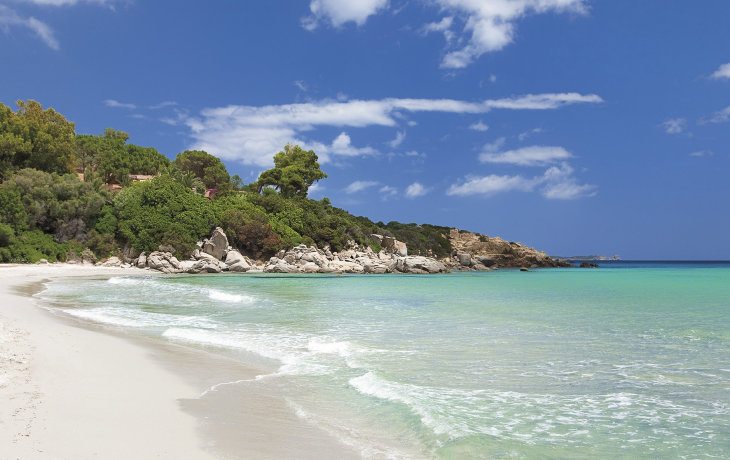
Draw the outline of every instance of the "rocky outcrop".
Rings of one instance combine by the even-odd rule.
[[[228,239],[223,230],[216,227],[211,237],[199,242],[190,260],[180,261],[169,251],[156,251],[149,254],[141,253],[133,262],[134,267],[155,269],[167,273],[188,273],[195,274],[206,273],[262,271],[270,273],[338,273],[371,274],[402,273],[423,274],[442,273],[452,270],[489,270],[502,267],[525,268],[567,266],[565,262],[549,257],[545,253],[515,242],[508,242],[500,238],[452,229],[448,235],[453,249],[452,255],[441,260],[419,255],[408,255],[407,245],[392,237],[374,234],[381,248],[377,253],[369,247],[362,247],[351,241],[347,249],[334,253],[328,248],[320,249],[314,246],[300,245],[290,249],[281,251],[260,266],[255,262],[228,245]]]
[[[210,238],[203,241],[202,248],[202,252],[207,254],[219,260],[223,260],[229,247],[229,243],[226,235],[220,227],[216,227],[213,232]]]
[[[254,270],[261,271],[252,260],[244,256],[237,250],[229,246],[227,236],[221,228],[216,228],[210,238],[198,242],[197,246],[189,260],[180,261],[172,255],[171,251],[156,251],[149,254],[142,253],[133,261],[133,265],[139,268],[148,268],[166,273],[187,273],[191,274],[220,273],[225,271],[238,272],[246,272]]]
[[[393,237],[380,235],[376,234],[372,234],[373,237],[379,240],[382,248],[386,253],[395,254],[399,256],[404,257],[408,255],[407,245],[403,242],[399,241]]]
[[[154,251],[147,257],[146,261],[149,268],[160,271],[164,273],[177,273],[182,272],[182,266],[179,260],[169,252]]]
[[[510,268],[530,267],[534,268],[541,267],[553,267],[570,266],[563,261],[549,257],[546,253],[515,242],[509,242],[498,237],[490,237],[485,235],[454,229],[450,229],[449,238],[452,248],[452,258],[445,260],[448,266],[457,270],[488,270],[501,267]]]
[[[357,245],[353,244],[351,248],[338,253],[320,249],[313,246],[300,245],[287,251],[282,251],[270,259],[264,267],[264,272],[275,273],[351,273],[358,274],[411,273],[417,274],[434,273],[442,273],[448,271],[444,264],[434,259],[421,256],[400,256],[398,252],[390,253],[384,249],[377,253],[370,248],[361,248]]]

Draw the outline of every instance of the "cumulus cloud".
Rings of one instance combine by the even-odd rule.
[[[730,63],[726,63],[726,64],[721,65],[716,71],[711,74],[711,78],[716,79],[730,79]]]
[[[418,182],[414,182],[407,187],[405,193],[408,198],[414,198],[422,196],[428,193],[429,190],[422,184]]]
[[[513,42],[515,33],[515,23],[523,17],[529,14],[538,14],[551,12],[583,14],[587,9],[583,0],[501,0],[493,1],[471,0],[434,0],[450,16],[456,16],[464,22],[460,33],[466,36],[465,40],[466,44],[457,49],[450,50],[444,57],[441,64],[442,68],[457,69],[466,67],[483,54],[498,51]]]
[[[373,181],[365,180],[363,181],[359,180],[351,183],[344,189],[347,194],[352,194],[360,192],[376,186],[379,184],[377,181]]]
[[[18,14],[15,10],[0,4],[0,28],[10,29],[12,27],[24,28],[32,32],[51,49],[56,50],[60,50],[60,45],[52,29],[44,22],[39,20],[32,16],[24,17]]]
[[[441,33],[447,42],[447,51],[442,60],[441,67],[449,69],[458,69],[466,67],[483,54],[498,51],[513,42],[517,21],[530,14],[559,13],[585,14],[588,10],[584,0],[431,0],[429,3],[437,7],[444,15],[441,19],[425,24],[420,30],[424,33]],[[388,0],[310,0],[310,15],[302,19],[302,26],[306,29],[312,31],[323,21],[338,27],[350,22],[362,26],[370,16],[385,10],[388,6]]]
[[[486,132],[489,128],[489,126],[484,123],[484,122],[480,120],[480,121],[473,123],[469,126],[469,129],[480,132]]]
[[[556,109],[565,105],[583,103],[598,103],[603,100],[595,94],[584,95],[576,93],[547,93],[476,102],[448,99],[391,98],[376,100],[356,100],[336,101],[330,100],[293,104],[258,106],[232,105],[205,109],[196,117],[187,117],[183,122],[189,128],[193,141],[192,147],[206,150],[228,160],[266,167],[272,165],[272,155],[288,142],[298,143],[326,154],[353,156],[375,154],[374,150],[368,147],[356,148],[352,146],[347,135],[340,135],[331,145],[309,140],[306,135],[319,127],[358,128],[373,126],[396,127],[406,113],[432,112],[437,113],[485,113],[494,109],[523,110],[539,110]]]
[[[541,176],[531,177],[525,177],[521,175],[502,175],[468,176],[463,182],[451,185],[447,191],[447,195],[456,196],[468,196],[475,195],[490,196],[511,191],[532,192],[538,190],[547,199],[567,200],[593,196],[597,193],[597,187],[590,184],[580,184],[575,178],[573,169],[567,162],[560,165],[548,168]]]
[[[687,123],[687,120],[683,118],[672,118],[674,119],[669,119],[663,122],[661,126],[667,134],[679,134],[685,131]]]
[[[352,22],[359,26],[363,25],[369,17],[375,14],[386,7],[389,2],[386,0],[311,0],[310,5],[310,9],[311,15],[302,19],[302,26],[309,31],[316,29],[321,22],[327,22],[335,27],[341,27],[347,23]]]
[[[434,22],[426,24],[422,29],[424,34],[435,33],[439,33],[443,34],[445,39],[447,43],[451,43],[455,37],[455,33],[451,30],[453,22],[453,17],[448,16],[443,18],[438,22]]]
[[[572,158],[574,156],[562,147],[544,146],[531,146],[513,150],[498,152],[487,151],[480,154],[479,160],[484,163],[508,164],[522,166],[543,166]]]

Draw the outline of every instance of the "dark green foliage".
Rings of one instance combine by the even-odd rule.
[[[286,144],[283,151],[277,153],[274,157],[275,166],[261,174],[257,182],[259,193],[266,187],[272,187],[277,190],[285,197],[306,197],[309,188],[314,182],[328,177],[320,168],[317,156],[313,150],[306,151],[297,145]]]
[[[177,255],[188,257],[199,239],[209,234],[214,224],[214,216],[208,201],[167,176],[162,176],[150,181],[132,185],[119,193],[114,200],[119,233],[123,240],[139,251],[147,251],[156,250],[161,244],[172,245]]]
[[[12,227],[6,224],[0,223],[0,247],[4,248],[5,247],[9,246],[14,239],[15,233]]]
[[[377,224],[364,217],[357,217],[333,206],[327,197],[319,201],[307,199],[307,192],[314,183],[328,176],[320,169],[316,152],[290,144],[274,156],[274,167],[262,173],[257,182],[245,186],[238,175],[231,177],[220,159],[203,151],[186,151],[179,154],[173,163],[153,148],[128,144],[128,134],[109,128],[100,136],[74,134],[74,125],[52,109],[45,109],[35,101],[19,102],[17,112],[0,103],[0,262],[62,261],[83,253],[89,258],[120,254],[120,248],[128,245],[139,251],[154,251],[161,246],[172,247],[177,256],[187,258],[198,240],[209,235],[213,226],[223,227],[233,245],[252,257],[263,258],[301,243],[328,246],[334,251],[345,249],[351,241],[380,251],[380,244],[371,234],[389,235],[405,242],[411,254],[445,256],[451,253],[447,227],[396,223]],[[130,175],[160,176],[150,181],[134,183]],[[121,184],[124,188],[114,196],[103,184]],[[204,189],[217,189],[218,193],[212,201],[202,197]],[[84,173],[83,182],[74,174],[74,170]]]
[[[15,189],[10,187],[0,186],[0,221],[9,225],[17,232],[23,231],[28,228],[28,217],[26,212],[19,192]]]
[[[452,249],[448,236],[450,228],[446,227],[436,226],[425,224],[421,225],[415,224],[404,224],[396,222],[391,222],[383,226],[386,234],[406,243],[408,247],[409,254],[418,255],[432,255],[438,257],[445,257],[451,255]]]
[[[224,165],[220,159],[204,151],[190,150],[179,153],[175,160],[174,165],[179,171],[190,173],[202,181],[206,188],[212,189],[216,189],[220,192],[226,192],[232,188],[231,179]]]
[[[13,171],[24,168],[34,168],[50,172],[65,173],[70,172],[73,168],[75,153],[75,130],[74,125],[53,109],[44,109],[39,103],[32,101],[17,101],[18,108],[15,112],[0,102],[0,178],[7,178]]]
[[[67,241],[71,239],[83,240],[89,224],[93,222],[98,215],[106,199],[104,192],[95,188],[93,184],[80,182],[73,174],[61,175],[30,169],[23,169],[0,185],[0,190],[9,195],[17,194],[21,197],[26,219],[25,228],[38,229],[55,235],[58,241]],[[15,229],[21,229],[23,225],[17,224]]]
[[[115,183],[126,185],[130,183],[130,174],[139,175],[156,175],[169,166],[169,160],[155,149],[150,147],[143,147],[126,143],[128,137],[127,133],[108,128],[102,136],[80,135],[76,137],[77,168],[86,174],[87,179],[98,177],[105,183]]]
[[[64,243],[57,243],[51,235],[46,234],[39,230],[34,230],[23,233],[12,240],[8,247],[0,248],[0,261],[7,263],[35,263],[42,259],[46,259],[50,262],[66,261],[69,253],[79,252],[79,248],[78,244]]]
[[[113,234],[105,233],[101,233],[93,229],[88,233],[85,244],[94,254],[100,258],[104,258],[116,255],[120,252],[118,245]]]

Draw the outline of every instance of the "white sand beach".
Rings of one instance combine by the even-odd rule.
[[[261,391],[253,394],[237,391],[200,398],[206,389],[217,383],[254,377],[257,370],[245,368],[238,362],[200,350],[133,337],[78,322],[40,308],[30,294],[33,285],[49,279],[117,275],[121,273],[144,274],[139,270],[56,264],[52,265],[0,265],[0,457],[4,459],[167,458],[186,459],[227,458],[341,458],[356,457],[355,453],[319,429],[296,417],[282,398]]]

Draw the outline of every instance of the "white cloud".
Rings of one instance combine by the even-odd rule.
[[[463,182],[451,185],[447,191],[447,195],[456,196],[469,196],[474,195],[491,196],[501,193],[512,191],[531,192],[539,189],[544,198],[565,200],[593,196],[597,193],[597,187],[589,184],[579,184],[573,175],[574,171],[570,165],[564,163],[559,166],[554,166],[546,170],[543,175],[530,178],[519,175],[504,175],[468,176]]]
[[[447,43],[451,43],[455,37],[455,33],[451,29],[453,22],[453,17],[448,16],[443,18],[438,22],[434,22],[426,24],[423,28],[423,34],[435,33],[439,33],[443,34],[445,39]]]
[[[319,145],[318,150],[325,155],[330,153],[343,156],[361,156],[374,155],[378,153],[376,150],[370,147],[357,147],[353,146],[349,135],[342,131],[332,142],[330,146],[323,146]]]
[[[472,176],[467,177],[462,183],[451,185],[447,192],[448,195],[464,196],[473,195],[492,195],[503,192],[510,191],[532,191],[536,184],[534,179],[528,179],[518,175],[513,176],[507,175],[489,175],[480,177]]]
[[[375,14],[386,7],[389,1],[385,0],[311,0],[310,5],[310,10],[312,14],[302,19],[302,26],[307,30],[311,31],[317,28],[320,21],[325,21],[336,27],[340,27],[347,23],[352,22],[359,26],[363,25],[369,17]]]
[[[380,195],[382,200],[387,200],[397,195],[399,193],[398,192],[397,188],[387,185],[383,185],[379,190]]]
[[[54,50],[60,50],[60,45],[52,29],[45,23],[33,17],[22,17],[14,10],[5,6],[0,4],[0,28],[8,29],[12,27],[18,27],[27,29],[32,32],[50,48]]]
[[[420,29],[424,33],[443,33],[449,49],[442,60],[441,67],[449,69],[458,69],[466,67],[483,54],[498,51],[513,42],[515,34],[515,23],[520,19],[530,14],[541,14],[553,12],[562,13],[585,14],[588,10],[585,0],[432,0],[426,2],[438,7],[444,15],[440,20],[426,24]],[[389,0],[310,0],[311,15],[304,17],[301,22],[305,30],[314,31],[323,20],[336,27],[352,22],[359,26],[364,24],[369,17],[387,9]]]
[[[480,0],[435,0],[440,7],[450,15],[461,18],[464,23],[462,33],[469,37],[465,39],[466,44],[459,49],[452,50],[445,55],[440,66],[445,68],[457,69],[466,67],[483,54],[498,51],[512,43],[515,33],[515,22],[521,18],[531,13],[538,14],[550,12],[570,12],[583,15],[587,10],[583,0],[494,0],[490,1]]]
[[[711,73],[711,78],[716,79],[730,79],[730,63],[728,63],[721,65],[712,75]]]
[[[388,145],[392,148],[396,148],[400,146],[405,139],[406,135],[406,131],[399,131],[396,133],[396,137],[392,140],[388,142]]]
[[[536,134],[539,134],[545,131],[544,130],[543,128],[534,128],[520,133],[518,136],[519,141],[523,141]]]
[[[116,2],[113,0],[19,0],[25,3],[30,3],[42,6],[73,6],[80,3],[85,3],[103,5],[108,5]]]
[[[543,166],[572,158],[574,156],[562,147],[544,146],[531,146],[502,152],[484,152],[480,154],[479,160],[484,163],[490,163],[507,164],[523,166]]]
[[[716,112],[711,116],[701,121],[703,123],[722,123],[730,121],[730,106]]]
[[[325,189],[325,187],[318,182],[316,182],[309,187],[307,192],[308,196],[320,195]]]
[[[288,142],[296,143],[321,149],[323,154],[330,153],[350,156],[375,154],[375,150],[368,148],[354,148],[349,142],[349,136],[341,134],[331,146],[306,139],[305,135],[318,127],[361,128],[372,126],[396,127],[404,112],[483,113],[494,109],[531,110],[555,109],[566,105],[580,103],[597,103],[603,101],[598,95],[583,95],[576,93],[549,93],[475,102],[449,99],[428,99],[394,98],[375,100],[320,101],[294,104],[259,106],[230,105],[224,107],[203,109],[198,117],[187,117],[184,122],[190,130],[193,141],[192,147],[208,151],[224,159],[266,167],[272,165],[272,155]]]
[[[407,187],[405,192],[408,198],[414,198],[422,196],[428,193],[429,190],[419,182],[414,182]]]
[[[671,134],[679,134],[683,132],[686,128],[687,120],[683,118],[672,118],[674,119],[669,119],[663,122],[661,126],[662,126],[666,133]]]
[[[480,121],[474,123],[469,126],[469,129],[480,132],[486,132],[489,128],[489,126],[484,123],[484,122],[480,120]]]
[[[482,149],[482,152],[485,153],[489,152],[494,153],[498,152],[505,145],[506,141],[506,137],[501,137],[490,143],[485,144]]]
[[[117,108],[128,109],[132,110],[137,108],[137,104],[121,102],[117,100],[113,99],[107,99],[103,101],[104,105],[111,108]]]
[[[696,151],[689,154],[690,156],[695,157],[705,157],[714,156],[714,151],[703,150],[701,151]]]
[[[352,194],[360,192],[376,186],[379,184],[377,181],[368,181],[370,180],[360,181],[359,180],[351,183],[344,189],[347,194]]]
[[[573,176],[573,168],[564,162],[561,166],[554,166],[550,168],[543,174],[542,181],[545,185],[541,192],[544,197],[550,199],[569,200],[578,198],[595,196],[597,192],[597,187],[590,184],[579,184]]]
[[[306,92],[309,89],[303,80],[297,80],[293,82],[293,85],[297,87],[300,91]]]
[[[178,106],[178,103],[174,101],[164,101],[157,104],[152,105],[148,107],[151,110],[156,110],[170,107],[174,107]]]

